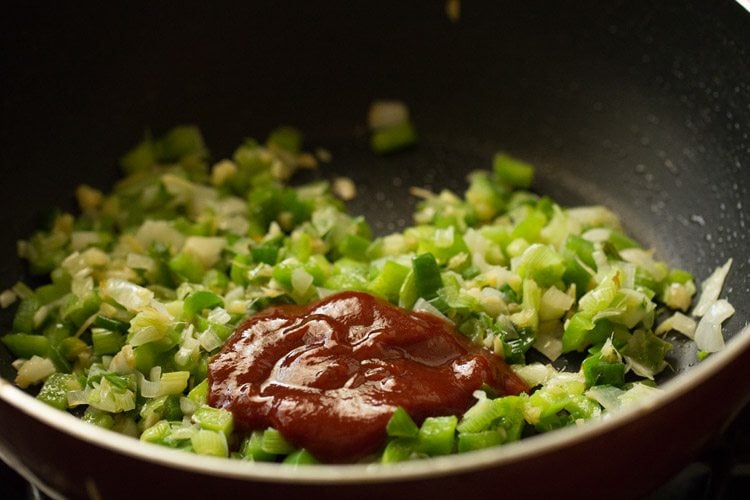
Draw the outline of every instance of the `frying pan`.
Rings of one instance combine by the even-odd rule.
[[[329,148],[335,160],[314,176],[349,175],[360,189],[349,209],[366,216],[380,235],[408,225],[414,202],[408,195],[409,186],[462,190],[468,171],[489,166],[493,152],[504,150],[537,165],[534,189],[566,204],[606,204],[621,216],[627,231],[673,265],[694,271],[698,283],[730,256],[735,261],[723,292],[737,312],[724,326],[728,348],[698,364],[694,347],[677,339],[663,396],[647,407],[494,449],[391,467],[358,465],[291,468],[199,457],[144,444],[85,424],[49,408],[7,383],[14,377],[7,350],[0,350],[0,457],[51,495],[69,497],[260,496],[351,498],[416,497],[581,494],[633,497],[647,492],[698,454],[750,397],[750,247],[747,240],[750,211],[750,14],[735,2],[465,2],[457,23],[447,18],[442,2],[245,2],[239,5],[185,1],[170,8],[100,2],[94,10],[73,5],[13,3],[0,21],[2,101],[0,280],[5,288],[24,275],[13,242],[31,232],[47,208],[72,206],[71,193],[81,181],[105,189],[114,184],[118,156],[139,140],[145,127],[158,133],[178,123],[200,124],[216,160],[226,156],[246,135],[261,138],[276,125],[291,123],[305,132],[307,146]],[[409,105],[421,138],[415,148],[389,158],[370,153],[363,127],[368,104],[376,98],[399,98]]]

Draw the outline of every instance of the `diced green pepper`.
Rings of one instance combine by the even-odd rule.
[[[67,393],[71,390],[79,390],[80,386],[75,376],[71,374],[58,373],[54,373],[48,377],[36,398],[49,405],[61,410],[65,410],[68,406]]]
[[[34,321],[34,317],[39,308],[42,306],[41,302],[35,297],[30,297],[21,301],[17,309],[13,322],[13,331],[31,333],[35,331],[36,326]]]
[[[374,280],[371,281],[368,287],[369,291],[379,296],[383,297],[392,302],[398,302],[399,291],[405,278],[409,271],[409,268],[390,260],[385,262],[383,267]]]
[[[533,181],[534,171],[534,167],[527,163],[502,153],[497,153],[493,160],[493,168],[496,175],[511,186],[526,189],[530,187]]]
[[[613,362],[603,359],[600,353],[595,353],[584,360],[582,364],[582,368],[586,381],[587,387],[591,387],[597,385],[610,385],[620,387],[624,384],[624,379],[625,367],[624,363],[617,361]]]
[[[399,437],[416,438],[419,434],[419,429],[406,410],[401,407],[398,407],[390,418],[386,428],[387,434],[392,437]]]
[[[413,258],[412,263],[412,268],[414,276],[414,283],[417,296],[428,300],[437,296],[437,292],[443,285],[439,266],[434,256],[429,253],[424,253]]]
[[[34,355],[42,357],[46,357],[49,349],[49,342],[48,338],[42,335],[19,333],[9,334],[2,337],[2,341],[17,358],[29,359]]]
[[[385,448],[381,457],[381,463],[396,463],[408,460],[416,453],[416,451],[418,440],[414,438],[394,438],[389,440]]]
[[[311,465],[320,463],[311,453],[304,449],[300,449],[289,454],[283,461],[284,464],[299,465]]]
[[[490,430],[468,433],[462,433],[458,435],[457,449],[459,453],[481,449],[499,445],[505,441],[505,432],[501,429],[493,429],[495,430]]]
[[[379,154],[385,154],[395,152],[403,149],[414,144],[417,139],[416,130],[412,122],[406,121],[401,123],[374,131],[371,137],[370,144],[373,151]]]
[[[223,298],[212,292],[205,290],[199,290],[190,293],[184,300],[183,311],[187,317],[191,317],[199,313],[205,309],[211,309],[223,305]]]
[[[455,433],[458,420],[456,416],[445,416],[441,417],[428,417],[423,423],[419,430],[418,445],[418,450],[430,456],[444,455],[449,454],[454,450],[455,444]]]

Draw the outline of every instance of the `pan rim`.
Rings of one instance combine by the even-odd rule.
[[[197,455],[148,443],[88,424],[69,414],[48,406],[21,390],[5,379],[0,378],[0,399],[32,418],[60,432],[99,448],[160,466],[234,480],[272,483],[333,485],[340,484],[394,482],[457,474],[502,466],[509,463],[525,460],[595,438],[627,425],[657,409],[666,406],[692,389],[726,369],[750,346],[750,324],[746,324],[733,336],[724,349],[693,367],[686,373],[676,376],[662,386],[663,391],[647,402],[634,407],[621,410],[604,418],[561,429],[502,446],[468,453],[400,463],[398,466],[377,464],[327,464],[310,467],[291,467],[275,463],[250,462]]]

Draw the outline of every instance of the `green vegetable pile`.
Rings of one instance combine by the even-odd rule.
[[[38,399],[89,422],[146,441],[201,454],[301,464],[316,462],[315,457],[289,443],[274,428],[237,436],[230,412],[207,406],[207,363],[242,319],[272,304],[310,302],[336,290],[363,290],[408,309],[433,312],[453,322],[462,334],[502,356],[533,389],[529,395],[498,397],[490,391],[476,391],[477,403],[463,415],[435,416],[417,424],[402,410],[396,411],[387,428],[388,441],[374,461],[391,462],[479,449],[577,423],[649,397],[656,390],[652,378],[664,369],[670,344],[654,332],[655,317],[668,309],[687,310],[696,290],[690,273],[668,267],[624,234],[616,216],[604,207],[565,208],[529,191],[534,173],[532,166],[503,154],[495,156],[491,170],[471,173],[465,196],[413,190],[422,199],[414,216],[415,225],[399,233],[374,238],[365,219],[348,214],[326,180],[295,187],[284,184],[297,168],[314,166],[317,158],[301,150],[301,135],[292,128],[277,129],[263,144],[247,139],[230,158],[211,164],[199,130],[181,125],[158,139],[148,138],[121,159],[125,176],[108,195],[85,185],[77,190],[80,214],[57,213],[48,226],[18,245],[31,273],[48,278],[37,288],[19,283],[0,296],[3,307],[18,300],[12,331],[1,338],[16,357],[17,386],[39,386]],[[550,364],[568,352],[583,360],[579,371],[559,371]],[[547,362],[526,362],[531,351]]]

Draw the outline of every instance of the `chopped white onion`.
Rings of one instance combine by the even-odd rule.
[[[33,357],[22,364],[18,370],[15,382],[20,388],[26,388],[32,385],[38,384],[52,374],[56,372],[56,368],[51,360],[34,355]]]
[[[619,396],[622,407],[637,406],[646,406],[657,396],[663,392],[663,390],[656,387],[653,387],[640,382],[635,382],[632,387]]]
[[[539,319],[542,321],[560,318],[573,304],[575,302],[574,298],[555,287],[549,287],[544,293],[541,298],[541,302],[539,312]]]
[[[112,359],[109,364],[108,369],[118,374],[123,375],[133,373],[136,369],[135,354],[132,345],[126,343]]]
[[[708,311],[711,306],[718,298],[721,292],[723,285],[732,263],[731,257],[724,265],[716,269],[707,279],[702,282],[701,289],[701,294],[697,303],[692,312],[693,316],[701,317]]]
[[[304,295],[312,284],[314,280],[313,276],[304,269],[300,267],[293,269],[291,277],[291,282],[294,292],[300,295]]]
[[[600,385],[590,388],[585,394],[586,396],[598,402],[605,410],[610,411],[616,410],[620,408],[622,404],[621,397],[625,391],[616,387],[608,385]]]
[[[699,350],[707,352],[717,352],[724,348],[724,340],[721,329],[721,323],[734,314],[735,308],[727,301],[722,299],[713,303],[701,319],[698,324],[695,331],[695,341]]]
[[[159,375],[161,371],[160,367],[154,367],[160,370],[151,369],[151,376],[152,380],[149,380],[144,377],[141,378],[139,384],[140,391],[142,396],[148,398],[153,398],[165,395],[178,394],[182,392],[186,387],[190,373],[186,371],[169,372]]]
[[[220,307],[216,307],[209,313],[207,319],[212,322],[217,323],[222,325],[227,323],[231,320],[231,316],[224,308]]]
[[[348,201],[354,199],[357,195],[357,189],[355,184],[350,178],[346,177],[338,177],[333,180],[332,189],[333,193],[343,200]]]
[[[554,361],[559,358],[562,354],[563,349],[561,335],[552,333],[544,334],[540,333],[535,338],[532,347],[542,354],[551,361]]]
[[[88,395],[92,388],[88,387],[83,390],[75,390],[67,392],[67,402],[69,407],[77,406],[83,404],[88,404]]]
[[[185,240],[185,236],[171,225],[168,221],[159,220],[161,221],[147,220],[139,227],[135,235],[136,240],[141,244],[143,248],[147,248],[155,242],[161,243],[168,247],[175,249],[180,249],[183,245]]]
[[[142,254],[136,253],[129,253],[126,259],[126,265],[133,269],[139,269],[147,271],[152,271],[156,269],[156,263],[154,259],[148,256]]]
[[[660,265],[654,260],[653,255],[654,251],[637,248],[628,248],[619,251],[619,255],[627,262],[634,264],[644,270],[656,280],[660,281],[664,279],[668,271],[666,267],[662,264]]]
[[[420,297],[416,302],[413,307],[413,311],[418,312],[426,312],[431,314],[442,318],[448,321],[452,321],[450,319],[426,300],[424,298]]]
[[[174,356],[175,362],[178,366],[183,367],[187,365],[190,361],[199,356],[200,341],[190,336],[184,336],[178,352]]]
[[[209,328],[198,336],[198,340],[201,346],[205,351],[210,352],[216,349],[221,346],[223,342],[215,333],[211,328]]]
[[[579,223],[583,226],[602,226],[615,229],[620,229],[620,223],[618,217],[610,210],[603,206],[585,206],[567,209],[568,216]]]
[[[95,244],[99,241],[99,236],[97,232],[93,231],[73,231],[70,236],[70,241],[71,249],[75,251],[79,251],[84,249],[89,246]]]
[[[14,303],[18,297],[16,293],[11,289],[5,289],[0,295],[0,308],[4,309],[8,307]]]
[[[161,339],[164,333],[154,326],[146,326],[134,332],[129,342],[132,346],[136,347],[142,345]]]
[[[105,266],[110,263],[110,258],[108,254],[102,250],[93,246],[92,248],[89,248],[82,252],[81,256],[88,267],[101,267]]]
[[[691,339],[694,339],[697,322],[693,319],[679,312],[675,312],[674,314],[659,324],[655,330],[655,334],[660,335],[668,331],[674,330],[679,332]]]
[[[607,228],[598,227],[590,229],[581,235],[583,238],[592,242],[600,242],[607,241],[611,234],[611,230]]]
[[[224,159],[213,165],[211,173],[211,183],[215,186],[220,186],[237,173],[238,169],[236,165],[231,161],[227,159]]]
[[[188,415],[192,415],[196,411],[198,407],[197,403],[187,397],[181,396],[179,400],[180,408],[183,414]]]
[[[221,253],[226,245],[226,239],[222,237],[191,236],[186,239],[182,250],[198,258],[206,269],[210,269],[219,261]]]
[[[81,273],[74,275],[71,281],[71,292],[78,297],[82,297],[86,295],[94,290],[94,282],[92,276],[88,275],[88,273]]]
[[[600,244],[595,244],[595,249],[592,254],[592,256],[595,262],[598,276],[605,275],[610,272],[611,266],[609,263],[608,258],[606,254],[603,250]]]
[[[557,370],[551,365],[537,362],[526,365],[513,365],[512,368],[515,373],[527,383],[529,387],[535,387],[543,384],[552,378],[558,375]]]
[[[153,300],[154,296],[153,292],[145,288],[125,280],[112,278],[105,281],[103,288],[103,293],[131,311],[139,311],[145,308]]]

